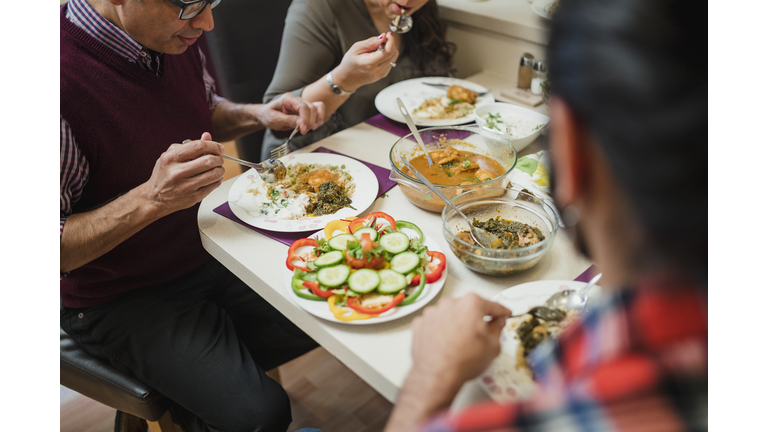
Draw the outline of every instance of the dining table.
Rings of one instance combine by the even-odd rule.
[[[379,393],[394,404],[411,367],[412,322],[424,309],[393,321],[366,325],[353,325],[321,319],[304,310],[290,297],[294,295],[284,278],[288,245],[221,214],[221,208],[226,207],[229,191],[238,176],[226,181],[202,201],[198,213],[199,232],[205,249],[251,288]],[[435,304],[442,297],[460,297],[473,293],[487,299],[508,288],[527,282],[541,280],[573,280],[590,271],[591,263],[577,252],[570,238],[561,230],[549,252],[533,268],[508,276],[489,276],[472,271],[453,254],[443,236],[441,215],[424,210],[411,204],[396,185],[379,196],[367,209],[359,209],[361,216],[373,212],[384,212],[399,220],[405,220],[417,224],[426,236],[437,243],[447,257],[447,277],[440,293],[429,304]],[[331,151],[390,170],[389,151],[400,136],[373,122],[363,122],[294,152]],[[477,382],[469,381],[461,390],[453,405],[454,409],[488,397]],[[546,136],[542,135],[531,145],[519,152],[519,156],[542,149],[546,143]],[[489,88],[500,100],[499,88]],[[310,236],[311,231],[300,235]]]

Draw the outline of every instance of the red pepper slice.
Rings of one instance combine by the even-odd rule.
[[[303,238],[297,240],[293,242],[289,248],[288,257],[286,261],[286,265],[288,269],[292,271],[296,268],[306,272],[312,271],[308,267],[295,265],[292,263],[297,260],[302,260],[300,256],[295,253],[300,247],[309,246],[317,247],[318,245],[315,239],[309,238]]]
[[[405,291],[401,290],[393,299],[389,304],[380,308],[373,309],[362,306],[359,295],[358,297],[349,297],[347,300],[347,306],[356,311],[362,313],[372,315],[378,315],[383,313],[391,309],[403,301],[405,297]]]
[[[426,283],[434,283],[440,279],[446,266],[446,260],[445,255],[440,252],[434,251],[427,251],[427,255],[431,257],[428,267],[431,272],[426,274]],[[420,275],[416,275],[409,284],[415,286],[420,282]],[[436,259],[440,261],[435,262]]]
[[[304,287],[310,290],[317,296],[324,298],[330,297],[334,293],[329,290],[324,290],[320,289],[319,282],[315,281],[304,281],[302,284]]]
[[[392,230],[395,231],[397,230],[396,221],[389,215],[383,212],[373,212],[367,215],[356,219],[351,222],[348,227],[350,233],[353,234],[358,229],[364,226],[367,226],[366,221],[370,221],[372,217],[375,218],[381,218],[385,220],[389,223]]]

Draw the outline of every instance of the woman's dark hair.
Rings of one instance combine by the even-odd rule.
[[[447,25],[440,19],[436,0],[429,0],[426,4],[412,15],[414,22],[413,28],[409,32],[404,34],[403,43],[404,49],[401,55],[412,58],[414,76],[448,76],[453,75],[452,58],[456,48],[455,44],[447,41],[446,36]]]
[[[645,248],[637,253],[643,259],[688,272],[706,282],[707,264],[707,183],[708,59],[706,34],[700,23],[706,23],[706,8],[700,15],[701,4],[691,1],[655,0],[561,0],[552,20],[548,56],[551,93],[566,102],[584,127],[596,138],[631,206],[631,210],[647,238]]]

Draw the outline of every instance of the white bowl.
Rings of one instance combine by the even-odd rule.
[[[526,136],[521,138],[514,138],[509,137],[513,146],[518,151],[531,143],[540,135],[542,130],[549,124],[549,117],[532,110],[513,104],[501,102],[492,103],[476,107],[474,111],[474,116],[476,124],[483,130],[498,134],[502,134],[501,132],[488,128],[485,121],[484,116],[490,113],[499,113],[505,116],[512,116],[530,120],[540,123],[545,125]]]

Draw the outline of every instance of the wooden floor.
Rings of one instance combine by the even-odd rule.
[[[292,432],[305,427],[317,428],[327,432],[373,432],[382,430],[392,408],[391,404],[324,349],[319,348],[280,367],[281,381],[291,401],[293,420],[288,430]],[[70,390],[60,386],[60,432],[110,432],[114,430],[115,410]],[[239,174],[240,166],[233,162],[225,161],[226,179]],[[224,143],[227,155],[238,156],[233,142]]]

